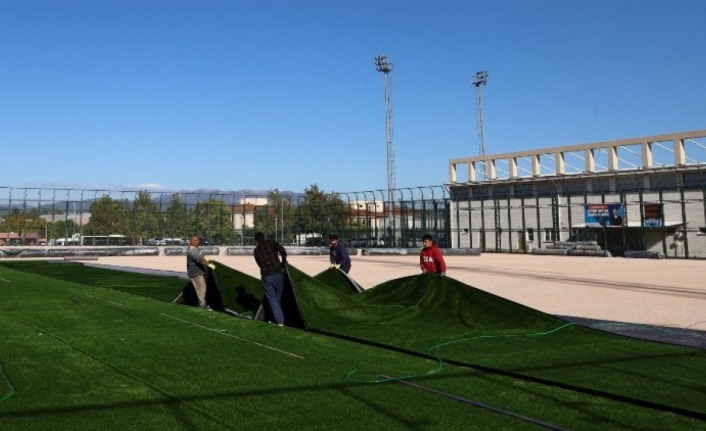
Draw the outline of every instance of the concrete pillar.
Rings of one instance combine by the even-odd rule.
[[[595,161],[594,150],[592,149],[586,149],[585,152],[585,170],[587,173],[591,173],[595,172]]]
[[[512,157],[508,160],[509,164],[509,176],[511,179],[519,177],[518,176],[517,157]]]
[[[562,152],[557,152],[556,154],[555,152],[556,169],[556,173],[557,175],[561,175],[565,174],[565,166],[564,153]]]
[[[608,156],[608,168],[610,171],[614,171],[618,170],[618,158],[617,151],[618,147],[613,146],[607,148]]]
[[[674,139],[674,145],[675,165],[679,166],[680,165],[686,165],[686,159],[685,148],[683,139]]]
[[[645,142],[641,144],[642,156],[642,160],[643,168],[653,168],[653,163],[652,142]]]
[[[532,175],[536,177],[541,175],[540,156],[541,155],[536,154],[531,156],[532,171]]]

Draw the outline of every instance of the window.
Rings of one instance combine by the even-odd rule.
[[[703,187],[706,182],[706,175],[700,172],[696,173],[685,173],[683,176],[684,187],[688,189],[699,189]]]
[[[477,187],[473,189],[473,197],[476,198],[487,198],[490,196],[488,187],[484,187]]]
[[[555,232],[553,229],[549,228],[545,228],[544,231],[544,240],[545,242],[549,242],[556,241],[556,237]]]
[[[699,227],[699,233],[698,231],[697,236],[706,236],[706,227]]]
[[[495,186],[493,189],[493,197],[496,198],[506,198],[510,196],[510,191],[509,186]]]
[[[559,193],[556,186],[553,181],[552,183],[541,183],[537,184],[537,195],[540,196],[552,196]]]
[[[514,196],[518,198],[525,197],[531,197],[534,195],[533,186],[531,183],[526,183],[522,184],[515,184],[514,187]]]
[[[456,187],[451,189],[452,199],[459,200],[463,200],[468,199],[469,195],[469,189],[466,187]]]
[[[534,229],[532,228],[527,228],[527,239],[528,241],[533,242],[534,240]]]

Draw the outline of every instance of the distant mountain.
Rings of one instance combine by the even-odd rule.
[[[176,194],[180,195],[181,200],[188,205],[191,205],[211,199],[221,200],[227,204],[239,204],[243,198],[267,198],[268,190],[243,189],[232,191],[225,191],[214,189],[196,189],[194,190],[183,190],[176,192],[164,192],[153,198],[153,202],[162,203],[169,202],[172,196]],[[304,193],[297,193],[289,191],[280,191],[280,193],[297,197],[304,196]]]

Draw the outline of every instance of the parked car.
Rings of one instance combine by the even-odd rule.
[[[367,245],[366,244],[365,238],[361,237],[351,237],[353,238],[349,238],[346,242],[350,247],[359,248],[363,248]]]
[[[383,246],[384,242],[380,238],[374,237],[352,237],[345,241],[344,245],[356,248],[361,248],[376,247]]]
[[[405,238],[399,240],[400,244],[400,247],[423,247],[423,242],[421,238]]]
[[[372,236],[368,238],[368,243],[370,247],[383,247],[385,246],[385,242],[383,238],[377,237],[372,237]]]
[[[167,244],[165,239],[161,237],[157,237],[153,238],[150,238],[148,241],[148,245],[153,246],[162,246],[167,245]]]
[[[388,236],[384,236],[386,237],[381,237],[380,240],[382,242],[382,246],[385,247],[393,247],[394,245],[392,239]]]
[[[331,243],[326,239],[322,237],[313,237],[311,238],[307,238],[305,242],[304,246],[311,247],[328,247]]]

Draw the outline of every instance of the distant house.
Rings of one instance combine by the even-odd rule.
[[[11,232],[9,233],[0,233],[0,246],[9,245],[38,245],[40,241],[39,235],[36,233],[25,233],[21,234],[19,233]]]
[[[258,205],[264,205],[267,203],[266,198],[264,203],[253,203],[242,200],[240,205],[231,205],[231,210],[233,214],[233,226],[236,231],[240,231],[254,226],[255,216],[255,212]]]

